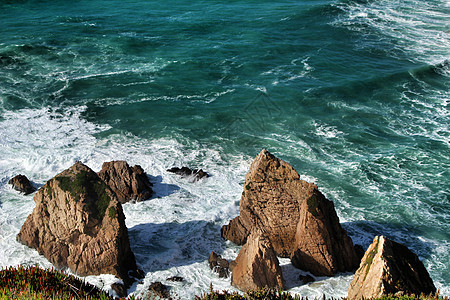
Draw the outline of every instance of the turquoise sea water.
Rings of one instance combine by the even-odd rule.
[[[316,184],[336,206],[341,221],[355,242],[367,247],[375,235],[382,234],[405,244],[420,256],[442,295],[450,296],[450,151],[449,147],[450,55],[450,3],[444,0],[274,1],[235,0],[231,1],[104,1],[0,1],[0,266],[35,264],[50,268],[49,262],[35,251],[16,243],[15,236],[34,205],[32,196],[17,195],[6,182],[13,176],[22,172],[38,187],[79,159],[98,172],[103,161],[124,159],[145,169],[155,186],[155,196],[149,201],[124,206],[131,243],[139,265],[147,274],[142,284],[136,284],[128,292],[142,295],[151,282],[160,281],[171,286],[172,295],[185,299],[209,290],[210,282],[216,289],[232,289],[229,280],[220,279],[208,269],[207,259],[211,249],[233,260],[240,248],[220,239],[220,227],[237,215],[244,177],[253,158],[263,147],[292,164],[303,178]],[[322,278],[310,285],[302,285],[297,277],[302,271],[296,270],[285,260],[281,260],[288,287],[292,292],[312,297],[329,296],[345,297],[353,274],[347,273],[331,278]],[[203,181],[194,183],[165,172],[167,168],[184,165],[203,169],[213,176]],[[104,275],[87,279],[108,289],[114,278]],[[165,279],[174,275],[184,276],[184,283],[171,283]]]

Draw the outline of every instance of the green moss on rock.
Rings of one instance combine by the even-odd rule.
[[[109,205],[111,199],[107,191],[108,187],[103,181],[101,181],[95,173],[83,170],[71,176],[60,176],[56,177],[59,187],[63,190],[69,193],[76,202],[80,200],[83,194],[86,200],[86,209],[98,219],[103,219],[106,209]]]

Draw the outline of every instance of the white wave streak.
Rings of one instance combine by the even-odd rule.
[[[400,0],[395,1],[385,0],[380,0],[361,3],[351,1],[336,5],[344,11],[344,16],[339,17],[332,25],[343,26],[360,32],[369,36],[374,33],[379,36],[381,40],[390,43],[396,49],[407,54],[410,59],[435,65],[443,62],[449,59],[450,55],[450,33],[446,24],[450,24],[450,16],[444,7],[446,1],[422,1],[410,0],[406,1]]]

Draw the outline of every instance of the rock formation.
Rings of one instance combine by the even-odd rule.
[[[258,230],[262,230],[266,233],[272,244],[277,254],[282,257],[289,257],[293,250],[297,225],[300,215],[300,205],[316,188],[316,186],[300,179],[298,174],[291,165],[275,157],[266,150],[262,150],[251,165],[249,173],[245,177],[244,191],[243,191],[240,203],[240,215],[231,221],[230,224],[222,227],[222,237],[231,241],[239,245],[245,243],[247,236],[252,232]]]
[[[153,194],[152,185],[149,181],[147,176],[142,168],[138,165],[136,165],[132,168],[124,161],[103,162],[102,169],[98,174],[101,179],[116,193],[118,199],[121,203],[125,203],[131,200],[141,201],[149,198]]]
[[[8,184],[11,184],[14,189],[27,195],[32,193],[36,190],[31,184],[27,177],[24,175],[19,174],[12,178],[8,181]]]
[[[179,167],[174,167],[166,170],[169,172],[174,173],[180,175],[184,177],[193,177],[194,181],[197,181],[203,178],[205,178],[209,177],[209,174],[205,172],[201,169],[193,169],[193,170],[187,167],[177,168]]]
[[[382,236],[377,236],[367,250],[355,275],[350,285],[347,299],[352,300],[376,298],[389,294],[406,295],[413,294],[417,295],[435,293],[436,289],[427,271],[417,255],[410,251],[406,246],[390,240]]]
[[[349,271],[357,268],[359,261],[352,242],[340,225],[332,202],[326,199],[318,190],[316,185],[302,180],[292,166],[270,154],[267,150],[262,150],[251,165],[249,173],[245,176],[245,183],[239,209],[240,215],[232,220],[229,224],[222,227],[221,233],[223,237],[239,245],[245,243],[248,235],[259,230],[265,233],[272,244],[277,255],[283,257],[292,257],[294,265],[304,270],[309,271],[316,275],[326,275],[330,276],[340,271]]]
[[[224,259],[219,255],[212,251],[208,260],[211,271],[212,270],[217,273],[218,273],[220,278],[226,278],[230,275],[229,268],[229,262],[225,259]]]
[[[130,248],[128,234],[122,207],[114,193],[91,169],[77,161],[71,168],[64,171],[50,180],[35,194],[34,199],[36,206],[23,225],[17,237],[19,241],[28,246],[35,248],[58,268],[69,268],[75,273],[81,276],[102,274],[106,273],[115,275],[129,283],[128,271],[137,271],[135,258]]]
[[[332,201],[327,200],[317,189],[313,189],[312,193],[302,204],[300,209],[301,213],[300,219],[297,225],[297,230],[295,238],[295,249],[291,257],[292,264],[299,269],[306,270],[317,276],[332,276],[338,272],[342,272],[354,270],[359,266],[360,259],[357,255],[352,240],[341,226]]]
[[[284,282],[281,268],[278,259],[269,239],[259,233],[253,233],[247,238],[247,242],[241,249],[235,261],[235,266],[233,267],[232,280],[232,285],[243,291],[265,287],[279,289],[279,288],[284,289]]]

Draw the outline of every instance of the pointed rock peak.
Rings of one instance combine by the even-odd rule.
[[[423,294],[427,295],[437,292],[432,280],[423,264],[415,253],[411,252],[407,247],[399,243],[390,240],[383,236],[377,236],[367,250],[353,279],[350,285],[348,295],[349,300],[354,300],[373,298],[379,298],[387,294],[406,295],[412,294],[419,295]]]
[[[284,281],[281,268],[277,257],[268,237],[258,232],[251,234],[248,238],[246,243],[241,249],[233,265],[232,281],[232,285],[243,291],[254,289],[265,288],[284,289]]]
[[[325,198],[316,188],[313,191],[303,203],[300,208],[300,219],[297,226],[294,251],[291,258],[292,262],[294,266],[303,270],[308,271],[317,276],[332,276],[338,272],[352,271],[358,267],[359,263],[359,259],[352,241],[345,230],[341,226],[332,201]]]
[[[297,225],[300,214],[300,206],[309,196],[316,187],[316,186],[300,179],[298,174],[291,165],[284,161],[277,158],[266,150],[262,150],[256,157],[245,177],[244,187],[240,203],[240,215],[231,221],[229,225],[223,226],[221,231],[222,237],[240,245],[244,244],[249,234],[258,230],[262,230],[266,233],[272,244],[278,256],[285,257],[290,257],[293,249]]]
[[[269,180],[275,181],[284,180],[282,181],[293,180],[299,180],[300,176],[290,164],[276,157],[264,148],[256,157],[252,164],[250,168],[249,176],[256,182],[261,182]]]

